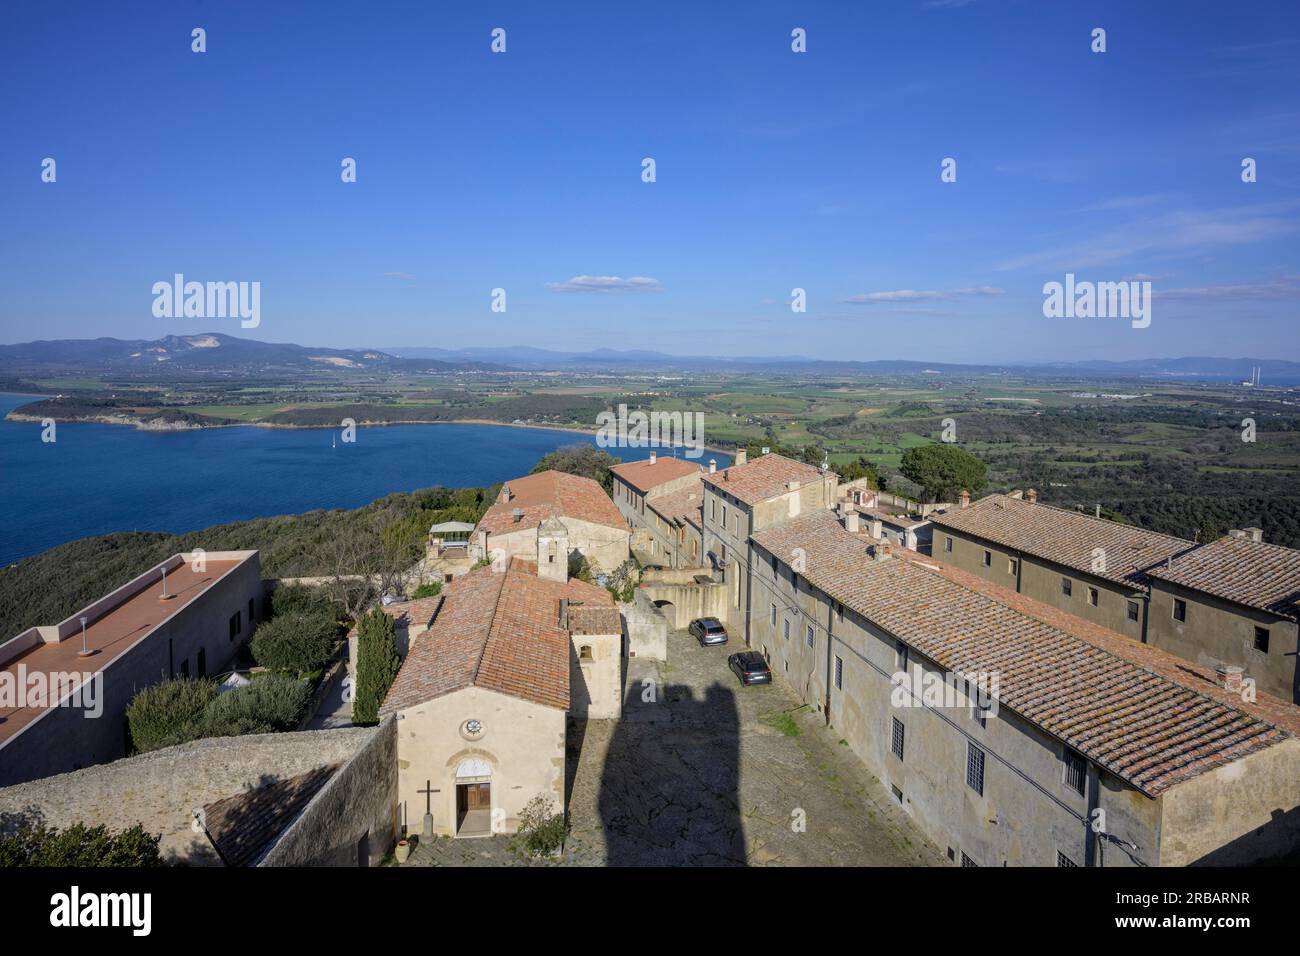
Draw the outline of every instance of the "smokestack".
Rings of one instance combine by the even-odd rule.
[[[879,561],[889,560],[891,556],[891,545],[886,541],[882,541],[872,546],[871,550],[874,560]]]
[[[1025,494],[1025,500],[1030,504],[1036,503],[1037,497],[1037,491],[1033,488],[1029,488]]]
[[[717,468],[717,464],[716,459],[710,459],[708,465],[708,470],[710,474],[716,473]]]
[[[744,466],[747,462],[747,453],[746,449],[742,448],[736,452],[733,464],[737,466]]]
[[[970,506],[970,492],[966,489],[962,489],[959,495],[959,499],[960,507],[964,509]]]
[[[1220,664],[1216,668],[1216,683],[1223,689],[1232,693],[1240,693],[1242,688],[1242,677],[1243,671],[1242,667]]]
[[[848,510],[843,517],[845,530],[856,535],[859,531],[859,513],[855,510]]]
[[[657,452],[651,451],[649,454],[648,460],[650,465],[655,465],[657,458]]]
[[[1099,519],[1101,517],[1100,513],[1101,509],[1100,503],[1097,503],[1095,507],[1095,517]]]
[[[881,519],[873,519],[870,523],[869,527],[871,538],[880,539],[883,537],[883,525]]]

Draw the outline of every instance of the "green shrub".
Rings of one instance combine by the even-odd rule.
[[[148,834],[138,825],[119,832],[108,831],[104,826],[88,827],[81,822],[63,830],[47,827],[43,823],[9,817],[3,821],[4,829],[14,831],[8,836],[0,837],[0,867],[154,867],[163,865],[159,851],[160,836]]]
[[[419,586],[412,595],[412,599],[417,599],[435,597],[441,593],[442,587],[442,582],[431,582]]]
[[[310,687],[306,682],[286,675],[273,673],[219,696],[208,705],[203,716],[202,728],[204,737],[231,736],[253,733],[268,733],[295,729],[305,711],[310,694]]]
[[[396,648],[395,622],[388,614],[377,608],[368,612],[358,624],[356,684],[353,706],[353,723],[359,725],[371,725],[378,722],[378,710],[397,673],[400,663]]]
[[[322,588],[298,584],[278,586],[272,593],[271,607],[273,616],[300,614],[316,614],[333,618],[337,610],[326,591]]]
[[[216,682],[206,679],[177,678],[145,688],[137,693],[127,708],[128,729],[134,749],[138,752],[147,752],[202,737],[202,723],[205,709],[217,696]]]
[[[555,812],[553,800],[540,795],[531,799],[520,812],[518,830],[512,840],[512,847],[516,853],[532,857],[549,856],[561,849],[569,830],[563,814]]]
[[[339,630],[336,620],[317,611],[307,612],[294,610],[261,623],[254,632],[250,649],[258,664],[276,671],[288,672],[295,675],[319,669],[332,657],[338,642]]]

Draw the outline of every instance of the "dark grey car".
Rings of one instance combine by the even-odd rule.
[[[737,675],[743,685],[766,683],[771,683],[772,675],[769,667],[762,655],[754,651],[746,651],[729,656],[728,662],[730,667]]]
[[[702,646],[712,646],[725,644],[728,640],[728,636],[724,626],[717,618],[710,617],[693,620],[688,627],[689,633],[696,637]]]

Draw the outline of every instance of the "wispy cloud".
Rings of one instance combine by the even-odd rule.
[[[1131,257],[1146,255],[1171,256],[1196,254],[1219,248],[1275,239],[1300,232],[1300,222],[1295,217],[1300,199],[1277,203],[1246,205],[1208,212],[1180,211],[1142,219],[1097,233],[1089,237],[1007,259],[994,266],[1001,271],[1045,267],[1064,270],[1108,264]]]
[[[960,288],[948,290],[917,290],[905,289],[856,294],[840,301],[844,304],[882,304],[927,301],[944,301],[972,297],[991,297],[1005,294],[1004,290],[996,287],[982,286]]]
[[[560,292],[599,293],[637,292],[662,292],[662,286],[656,278],[633,276],[625,278],[617,276],[597,276],[579,275],[562,282],[553,282],[545,284],[550,290]]]
[[[1274,279],[1255,282],[1162,290],[1154,290],[1154,294],[1159,298],[1175,300],[1196,300],[1271,301],[1300,299],[1300,275],[1285,275]]]

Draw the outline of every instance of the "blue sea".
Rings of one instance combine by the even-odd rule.
[[[59,423],[55,443],[42,443],[40,423],[0,421],[0,566],[77,538],[121,531],[186,532],[237,520],[322,509],[358,507],[390,493],[438,485],[451,487],[486,486],[528,473],[543,455],[567,444],[595,442],[595,437],[566,431],[470,424],[404,425],[358,429],[355,443],[330,445],[337,432],[326,429],[278,429],[247,426],[157,433],[119,425]],[[35,396],[0,395],[0,417],[19,405],[35,400]],[[610,450],[625,461],[648,457],[649,448]],[[699,461],[716,458],[720,468],[730,463],[725,455],[706,453]]]

